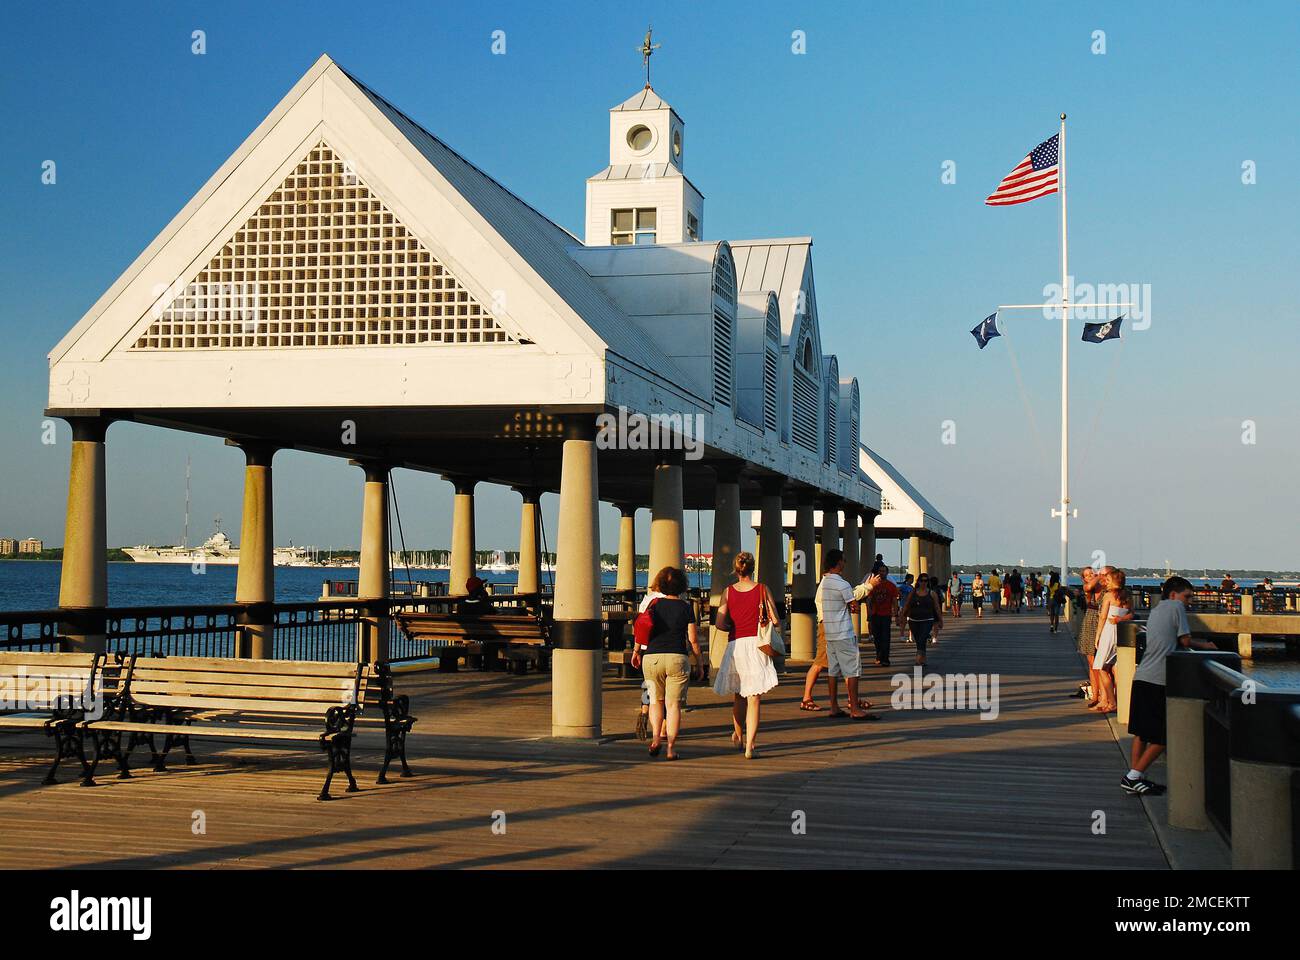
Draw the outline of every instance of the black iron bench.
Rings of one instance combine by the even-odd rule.
[[[327,801],[333,776],[342,772],[348,779],[347,793],[358,789],[351,767],[351,751],[355,722],[366,702],[375,702],[369,687],[376,684],[375,669],[369,664],[212,658],[156,658],[129,657],[119,693],[109,701],[103,718],[80,721],[78,728],[93,737],[94,751],[84,782],[91,782],[98,763],[105,754],[117,761],[120,778],[130,778],[129,757],[136,745],[148,744],[155,771],[165,771],[166,755],[176,747],[184,748],[187,764],[196,762],[189,746],[192,737],[290,744],[314,744],[327,754],[328,770],[319,798]],[[404,729],[399,743],[392,739],[387,745],[384,772],[395,748],[404,765]],[[386,702],[381,681],[380,703]]]
[[[0,732],[42,731],[54,740],[55,756],[43,782],[47,784],[55,783],[57,770],[64,760],[75,759],[81,763],[84,774],[89,765],[76,724],[102,709],[105,697],[105,680],[114,689],[119,671],[115,663],[105,670],[105,657],[92,653],[4,652],[0,657]]]
[[[375,669],[374,679],[366,685],[357,720],[364,723],[381,722],[384,728],[385,746],[385,755],[376,783],[383,784],[388,782],[386,774],[392,760],[399,760],[402,768],[401,777],[407,778],[413,775],[407,761],[405,749],[407,735],[417,720],[409,711],[409,696],[395,694],[394,677],[386,664],[378,664]]]
[[[399,627],[409,639],[429,641],[434,644],[429,654],[439,658],[440,671],[453,671],[457,669],[459,657],[463,657],[472,665],[484,670],[491,670],[500,665],[513,672],[524,672],[531,664],[542,670],[549,664],[549,646],[545,621],[527,614],[498,614],[472,615],[426,612],[400,612],[393,615]]]

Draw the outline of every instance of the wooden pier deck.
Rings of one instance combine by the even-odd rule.
[[[748,762],[729,745],[728,706],[706,689],[692,689],[680,762],[650,761],[631,731],[640,692],[636,683],[605,679],[605,743],[588,745],[549,741],[549,676],[419,673],[400,681],[420,719],[407,747],[416,778],[375,786],[377,735],[363,734],[354,760],[362,790],[323,804],[315,799],[323,773],[322,759],[206,742],[195,744],[201,763],[119,781],[110,772],[95,789],[79,787],[69,769],[58,786],[40,786],[50,747],[41,737],[0,737],[0,868],[434,867],[1135,868],[1167,867],[1141,800],[1123,794],[1116,784],[1124,766],[1108,724],[1067,696],[1081,670],[1067,634],[1049,635],[1043,614],[954,619],[930,658],[930,672],[1000,674],[1000,716],[985,721],[975,712],[891,710],[889,675],[911,669],[911,648],[896,643],[892,669],[872,667],[867,644],[865,690],[883,720],[857,724],[797,710],[804,673],[791,669],[765,705],[761,758]],[[791,831],[795,811],[804,811],[806,834]],[[505,833],[493,833],[495,811],[505,812]],[[1105,816],[1105,833],[1093,833],[1099,811]],[[206,832],[194,832],[200,811]]]

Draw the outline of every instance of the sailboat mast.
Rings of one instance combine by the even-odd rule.
[[[190,517],[191,487],[191,458],[187,456],[185,480],[186,480],[185,491],[185,503],[184,526],[182,542],[182,548],[188,548],[188,533]]]

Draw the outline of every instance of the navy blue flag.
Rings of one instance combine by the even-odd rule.
[[[996,325],[996,313],[986,318],[970,331],[975,338],[981,350],[985,347],[992,338],[1001,336]]]
[[[1114,320],[1100,323],[1085,323],[1082,341],[1090,343],[1101,343],[1111,339],[1121,339],[1121,325],[1124,318],[1122,314],[1120,317]]]

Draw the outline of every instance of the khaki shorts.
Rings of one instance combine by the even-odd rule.
[[[828,657],[824,626],[823,622],[818,621],[816,639],[816,654],[813,665],[828,669]]]
[[[678,703],[685,697],[690,675],[689,660],[687,656],[678,654],[656,654],[642,657],[642,673],[654,700],[661,700],[669,705]]]

